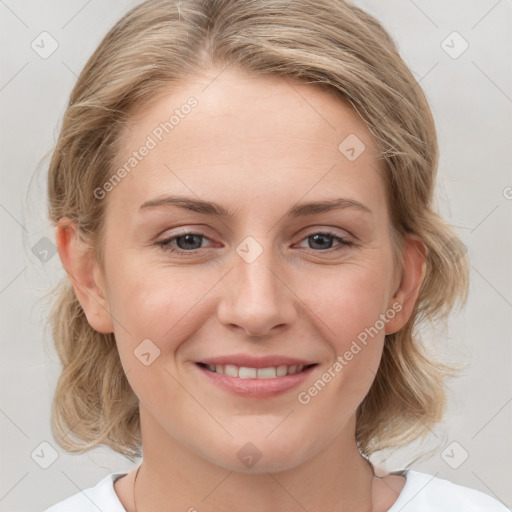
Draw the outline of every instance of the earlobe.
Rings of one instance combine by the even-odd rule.
[[[68,218],[61,218],[57,224],[56,233],[56,241],[60,259],[71,281],[77,298],[92,328],[101,333],[110,333],[114,331],[112,319],[98,262],[90,246],[80,237],[76,222]]]
[[[413,313],[426,272],[426,257],[428,249],[422,240],[415,236],[409,236],[405,242],[404,254],[403,256],[404,264],[401,278],[399,286],[391,300],[389,306],[391,309],[395,303],[395,311],[397,303],[401,305],[401,309],[386,325],[385,333],[389,335],[399,331],[407,322]]]

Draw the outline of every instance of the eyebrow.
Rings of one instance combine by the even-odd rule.
[[[219,217],[233,217],[234,212],[226,209],[222,206],[213,202],[181,196],[163,196],[145,202],[141,205],[140,210],[156,207],[167,206],[174,206],[199,213],[209,215],[213,215]],[[335,199],[298,204],[293,206],[286,215],[289,217],[302,217],[310,215],[349,208],[354,208],[366,213],[372,214],[371,210],[363,204],[355,200],[346,198],[337,198]]]

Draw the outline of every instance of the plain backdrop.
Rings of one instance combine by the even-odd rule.
[[[508,0],[386,0],[369,0],[357,2],[380,20],[398,44],[399,50],[428,96],[437,124],[441,154],[437,198],[438,210],[455,225],[467,248],[471,263],[471,289],[466,310],[455,315],[437,340],[456,359],[470,362],[462,376],[450,382],[449,407],[446,417],[423,445],[416,444],[375,460],[392,469],[409,467],[487,492],[512,507],[511,439],[512,395],[511,349],[512,343],[512,149],[512,3]],[[30,512],[42,509],[97,482],[110,472],[129,472],[135,464],[103,447],[82,455],[70,455],[58,447],[50,431],[51,400],[60,369],[45,322],[50,305],[41,298],[63,274],[45,208],[46,153],[54,146],[69,94],[83,65],[110,27],[137,1],[66,0],[30,1],[0,0],[1,73],[0,78],[1,136],[0,222],[2,233],[0,288],[1,333],[0,442],[0,511]],[[423,459],[412,462],[418,453],[428,453]]]

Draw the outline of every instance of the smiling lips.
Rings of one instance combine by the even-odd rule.
[[[266,379],[286,376],[295,374],[300,372],[305,368],[315,364],[314,362],[283,356],[276,355],[272,356],[256,357],[245,354],[236,354],[238,355],[222,356],[201,360],[198,364],[209,369],[210,371],[232,377],[246,379]]]
[[[210,371],[222,375],[226,375],[230,377],[245,379],[267,379],[279,377],[283,377],[287,375],[292,375],[300,372],[307,366],[303,365],[283,365],[260,368],[233,365],[229,364],[225,365],[215,365],[211,364],[206,366]]]
[[[247,396],[262,397],[273,396],[294,387],[303,381],[317,363],[283,356],[268,356],[257,358],[248,355],[241,354],[230,356],[224,356],[198,361],[196,364],[211,382],[226,390]]]

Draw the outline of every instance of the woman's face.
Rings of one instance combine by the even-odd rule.
[[[325,450],[341,436],[353,443],[355,413],[375,378],[386,333],[396,332],[406,321],[400,271],[395,268],[382,164],[376,157],[376,146],[364,123],[342,102],[318,87],[273,77],[253,77],[231,69],[169,88],[169,93],[130,119],[116,166],[120,180],[105,185],[104,279],[95,274],[99,289],[104,285],[105,309],[87,315],[91,324],[100,330],[113,330],[126,376],[139,399],[145,439],[173,440],[204,458],[232,470],[259,472],[293,467]],[[222,365],[223,376],[204,367],[209,363]],[[299,374],[282,376],[298,365],[307,367]]]

